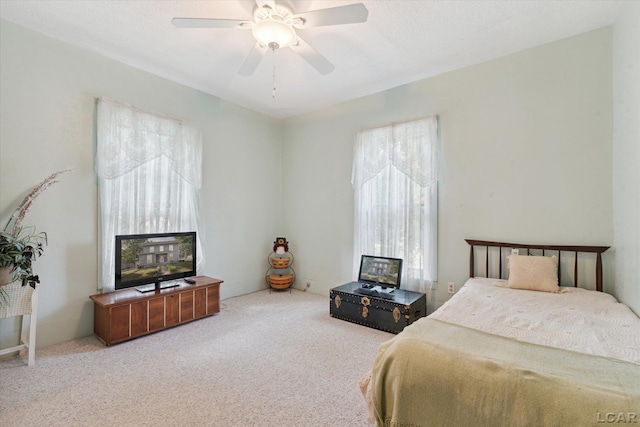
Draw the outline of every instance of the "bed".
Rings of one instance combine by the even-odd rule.
[[[372,370],[363,377],[360,384],[369,408],[370,420],[380,426],[585,426],[615,423],[640,424],[640,319],[628,308],[603,291],[602,254],[608,247],[530,245],[468,240],[470,247],[469,267],[470,278],[454,296],[435,312],[409,326],[397,336],[381,345]],[[578,282],[582,282],[596,290],[579,289]],[[596,274],[585,274],[588,269]]]

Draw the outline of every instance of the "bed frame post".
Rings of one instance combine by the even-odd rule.
[[[596,265],[596,287],[597,291],[603,291],[603,272],[602,259],[601,252],[597,252]]]
[[[469,276],[470,278],[474,277],[474,247],[471,243],[470,246],[470,265]]]
[[[489,278],[489,246],[486,246],[485,266],[485,277]]]
[[[574,264],[574,287],[578,287],[578,251],[575,251]]]
[[[559,250],[558,251],[558,262],[557,269],[558,281],[558,285],[561,286],[561,252],[563,251]],[[577,282],[575,284],[577,287]]]

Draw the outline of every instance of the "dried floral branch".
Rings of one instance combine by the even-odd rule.
[[[19,231],[21,227],[21,223],[23,219],[36,197],[46,190],[51,185],[57,182],[56,178],[62,174],[71,171],[70,169],[61,171],[52,174],[32,189],[32,191],[25,197],[20,205],[13,212],[5,226],[4,231],[7,232],[11,226],[11,235],[16,235]],[[13,221],[13,226],[10,225]]]

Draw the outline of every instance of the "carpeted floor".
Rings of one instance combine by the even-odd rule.
[[[24,359],[12,358],[0,360],[0,426],[281,426],[366,426],[366,408],[358,387],[358,380],[372,365],[379,344],[394,335],[339,320],[329,317],[329,298],[299,291],[271,293],[267,290],[223,301],[221,314],[110,347],[104,347],[95,337],[87,337],[37,350],[35,366],[27,367]]]

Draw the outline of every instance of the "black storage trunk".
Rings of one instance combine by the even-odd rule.
[[[398,289],[393,291],[394,299],[386,299],[357,293],[356,290],[362,287],[360,283],[352,282],[330,290],[330,316],[392,333],[399,333],[407,326],[426,315],[426,294]]]

